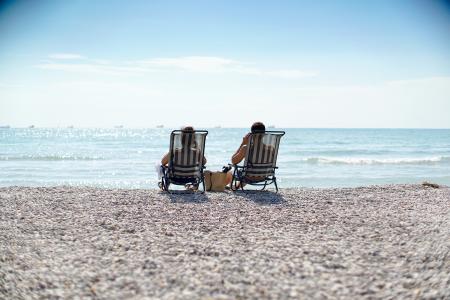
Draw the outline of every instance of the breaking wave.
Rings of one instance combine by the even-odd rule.
[[[421,164],[425,165],[434,164],[445,162],[450,163],[450,157],[444,156],[438,156],[440,157],[417,158],[355,158],[319,157],[315,157],[305,158],[301,161],[311,164],[324,164],[347,165],[398,165],[414,165]]]

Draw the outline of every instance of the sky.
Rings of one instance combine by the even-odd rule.
[[[190,124],[196,127],[247,127],[256,120],[278,127],[397,128],[450,128],[450,4],[445,1],[215,1],[93,1],[85,0],[63,1],[0,1],[0,125],[52,127],[109,127],[120,125],[127,127],[153,127],[160,124],[170,128]]]

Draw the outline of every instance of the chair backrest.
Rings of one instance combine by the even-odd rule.
[[[196,130],[198,131],[191,131],[173,130],[170,138],[169,175],[171,177],[186,178],[200,178],[203,170],[203,161],[206,136],[209,131]]]
[[[265,177],[274,175],[276,164],[279,146],[281,138],[285,133],[284,131],[267,131],[260,133],[251,133],[244,163],[244,176]]]

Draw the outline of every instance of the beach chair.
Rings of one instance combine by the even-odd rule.
[[[240,189],[244,190],[244,185],[262,186],[263,191],[267,185],[274,184],[278,193],[278,189],[275,172],[278,167],[276,165],[278,150],[281,138],[286,133],[283,131],[266,131],[261,133],[252,133],[250,136],[245,158],[243,165],[231,165],[234,168],[231,185],[231,189],[235,191],[240,188]]]
[[[169,157],[168,166],[161,166],[162,172],[162,177],[159,183],[160,188],[165,191],[170,192],[169,188],[171,184],[178,185],[190,185],[196,188],[198,188],[200,184],[203,184],[203,193],[205,190],[205,186],[204,182],[203,169],[205,168],[203,160],[204,154],[205,142],[208,131],[200,130],[191,131],[175,130],[171,132],[170,140]]]

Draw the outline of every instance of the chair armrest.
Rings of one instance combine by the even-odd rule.
[[[236,169],[241,169],[245,167],[242,165],[234,164],[230,164],[228,165]]]

